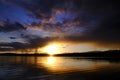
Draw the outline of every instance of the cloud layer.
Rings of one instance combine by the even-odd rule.
[[[86,0],[18,0],[2,0],[1,3],[4,4],[11,5],[15,7],[19,7],[23,9],[23,11],[27,12],[29,17],[30,17],[34,18],[32,22],[27,24],[21,24],[19,20],[19,22],[11,23],[3,21],[1,21],[0,26],[0,32],[5,32],[6,34],[10,32],[16,31],[16,33],[20,33],[19,38],[23,39],[26,41],[22,43],[15,42],[0,44],[1,47],[6,46],[12,47],[14,49],[20,49],[25,48],[23,49],[43,47],[49,43],[49,42],[57,40],[58,41],[66,41],[74,43],[81,43],[86,42],[93,43],[99,46],[111,47],[115,46],[116,48],[120,48],[120,17],[120,13],[119,9],[120,7],[117,0],[112,1],[112,0]],[[16,37],[12,37],[12,35],[11,34],[10,39],[16,39]],[[33,29],[34,35],[33,35],[31,31],[32,31]],[[34,30],[38,31],[40,33],[35,32]],[[18,32],[20,31],[24,31],[22,33]],[[2,47],[1,50],[5,50]],[[50,33],[49,35],[47,34]]]

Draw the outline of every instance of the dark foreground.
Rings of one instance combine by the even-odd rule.
[[[0,56],[0,80],[120,80],[120,62],[118,58],[117,60],[110,58],[106,58],[102,59],[96,58],[92,58],[74,57],[55,57],[51,56],[47,57],[43,56],[44,57],[30,56]]]

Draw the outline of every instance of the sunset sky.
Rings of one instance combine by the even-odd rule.
[[[7,51],[22,51],[20,50],[28,51],[32,51],[37,48],[39,52],[47,52],[53,49],[55,51],[51,51],[51,53],[61,53],[70,52],[68,53],[77,52],[81,52],[96,51],[107,50],[120,49],[120,8],[119,1],[115,0],[0,0],[0,52]]]

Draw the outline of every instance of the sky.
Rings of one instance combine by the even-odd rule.
[[[49,46],[56,45],[52,47],[54,47],[59,51],[56,51],[61,53],[68,52],[70,53],[75,52],[82,52],[95,51],[120,49],[120,8],[119,1],[115,0],[64,0],[0,0],[0,52],[9,51],[35,51],[33,50],[38,48],[39,52],[44,52],[45,48],[49,48]]]

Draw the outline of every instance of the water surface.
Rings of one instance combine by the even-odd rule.
[[[80,57],[55,57],[51,56],[47,57],[22,56],[0,56],[0,80],[120,80],[120,64],[119,60],[107,59],[85,58],[87,59]]]

